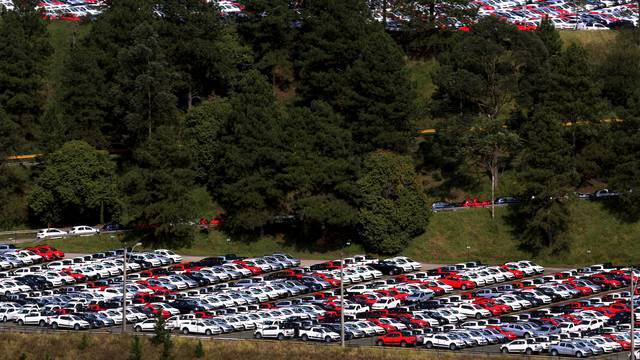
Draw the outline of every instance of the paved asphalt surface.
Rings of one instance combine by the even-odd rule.
[[[260,340],[255,340],[253,334],[253,330],[216,335],[209,337],[194,335],[175,334],[175,336],[181,336],[198,337],[203,339],[224,340],[244,340],[267,341],[278,341],[262,339]],[[69,331],[72,330],[55,330],[33,326],[19,326],[14,323],[0,323],[0,331],[19,332]],[[458,352],[473,354],[500,354],[500,345],[492,345],[460,350]],[[346,342],[347,346],[375,346],[376,337],[367,337],[369,338],[354,339]],[[622,360],[626,360],[628,356],[628,352],[601,355],[595,358],[599,359]],[[120,325],[114,327],[99,329],[87,330],[94,333],[111,334],[117,334],[122,332]],[[428,349],[421,347],[413,351],[426,351],[446,353],[453,351],[442,349]],[[308,266],[328,260],[311,260],[307,259],[302,261],[301,266]],[[442,265],[442,264],[423,263],[423,270],[432,269]],[[196,261],[203,258],[199,256],[183,256],[183,261]],[[324,346],[338,346],[339,343],[326,344],[321,342],[309,342],[315,345]],[[557,272],[565,269],[561,268],[547,268],[545,274]],[[67,253],[65,257],[69,258],[86,255],[77,253]],[[303,343],[298,339],[285,340],[294,343]],[[128,332],[134,333],[132,326],[128,325]],[[135,333],[139,335],[153,335],[150,333]],[[449,295],[454,295],[462,291],[455,291]],[[519,312],[531,311],[533,309],[528,309]],[[605,292],[595,296],[600,296],[607,293]],[[544,356],[550,356],[547,354],[541,354]],[[387,275],[382,278],[388,278]]]

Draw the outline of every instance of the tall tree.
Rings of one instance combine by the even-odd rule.
[[[541,21],[539,26],[536,29],[535,34],[541,39],[545,46],[548,52],[551,56],[559,54],[561,52],[563,44],[559,32],[555,28],[555,27],[548,16],[545,16]]]
[[[192,168],[192,159],[180,130],[172,126],[163,125],[156,128],[134,153],[134,162],[122,177],[121,186],[126,206],[125,212],[132,225],[136,225],[141,231],[143,239],[146,243],[181,245],[189,245],[194,239],[194,228],[187,222],[198,217],[197,209],[203,207],[198,203],[204,200],[195,196],[201,193],[195,184],[195,174]]]
[[[155,128],[161,125],[168,125],[175,124],[177,112],[177,100],[172,88],[176,75],[169,63],[167,62],[157,33],[152,25],[144,22],[133,30],[133,44],[121,50],[118,56],[120,67],[117,78],[120,107],[117,112],[122,114],[129,134],[132,138],[134,143],[138,143],[149,137]]]
[[[214,94],[227,94],[229,87],[240,77],[240,71],[247,67],[252,61],[249,48],[240,43],[234,29],[219,16],[219,10],[214,2],[209,2],[197,0],[185,0],[181,1],[161,0],[158,6],[162,13],[155,23],[160,41],[160,45],[165,53],[167,62],[173,66],[176,73],[174,81],[174,89],[182,108],[188,108]]]
[[[364,2],[356,0],[320,0],[305,2],[302,6],[302,24],[298,41],[300,45],[296,51],[295,60],[299,85],[297,89],[301,104],[307,105],[316,100],[321,100],[329,104],[344,117],[345,127],[350,129],[361,153],[365,153],[377,148],[382,148],[405,152],[410,136],[410,123],[412,106],[415,94],[410,83],[402,52],[379,24],[372,21],[370,13]]]
[[[296,31],[294,27],[295,13],[290,1],[286,0],[252,0],[246,2],[246,17],[239,22],[239,34],[252,46],[255,56],[255,65],[264,75],[269,77],[273,85],[283,88],[288,86],[293,80],[293,63],[292,54],[295,44]]]
[[[562,127],[557,118],[554,118],[548,110],[540,109],[523,127],[523,140],[524,146],[517,161],[518,178],[523,190],[519,195],[522,200],[522,204],[514,208],[512,220],[516,222],[516,230],[521,237],[523,245],[530,250],[535,252],[545,247],[556,245],[559,235],[566,230],[570,214],[568,204],[570,191],[575,184],[570,144],[562,137]]]
[[[463,142],[467,157],[470,160],[488,174],[491,180],[491,197],[492,203],[495,202],[495,195],[499,180],[499,173],[506,165],[513,152],[517,149],[519,138],[515,132],[507,128],[504,122],[497,119],[487,118],[482,117],[475,122],[470,130],[465,133]],[[492,220],[495,218],[495,207],[491,207]]]
[[[18,132],[17,139],[21,142],[34,140],[38,135],[38,121],[43,109],[44,101],[43,91],[46,63],[52,51],[45,22],[36,6],[37,2],[30,0],[16,0],[14,10],[5,10],[0,13],[0,36],[3,40],[0,44],[0,96],[0,108],[4,109],[10,120],[18,126],[14,130]]]
[[[260,229],[275,215],[280,213],[283,193],[276,180],[281,168],[282,128],[281,122],[282,114],[275,101],[271,86],[262,75],[253,69],[244,75],[237,85],[229,100],[231,109],[220,130],[216,150],[211,156],[216,160],[211,172],[210,187],[219,203],[223,206],[230,218],[227,224],[232,230],[241,231]]]
[[[57,151],[47,156],[44,169],[37,179],[28,199],[32,214],[41,222],[50,224],[62,221],[69,222],[77,222],[81,220],[97,222],[103,222],[105,215],[111,216],[118,215],[120,206],[115,178],[115,165],[110,159],[106,152],[98,151],[83,141],[71,141],[66,143]]]
[[[361,193],[361,204],[359,214],[360,232],[364,242],[369,250],[377,253],[392,254],[398,253],[406,247],[411,239],[425,230],[428,219],[428,204],[422,186],[418,183],[413,164],[410,158],[385,151],[377,151],[369,155],[364,162],[364,170],[362,176],[357,183]]]

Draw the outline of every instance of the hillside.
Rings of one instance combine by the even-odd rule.
[[[495,222],[491,221],[489,209],[465,209],[457,211],[434,213],[425,233],[414,239],[404,254],[426,263],[446,263],[467,260],[467,245],[469,258],[494,263],[523,258],[529,258],[546,265],[564,265],[573,266],[584,264],[610,261],[616,263],[640,263],[640,248],[635,237],[640,231],[640,223],[626,223],[618,220],[598,203],[580,201],[572,206],[573,221],[567,233],[559,242],[565,245],[567,250],[562,250],[562,246],[544,252],[536,256],[518,248],[519,243],[505,219],[508,212],[507,208],[498,208]],[[278,251],[285,251],[304,259],[326,259],[339,257],[339,249],[322,249],[322,245],[277,237],[267,236],[252,240],[230,239],[220,231],[212,230],[208,233],[200,233],[191,247],[173,249],[184,255],[209,255],[231,253],[246,255],[258,255]],[[98,251],[119,246],[121,236],[103,235],[99,237],[77,238],[51,241],[63,251],[79,253]],[[355,244],[345,248],[345,254],[355,254],[364,252],[361,247]],[[129,239],[130,243],[136,239]]]

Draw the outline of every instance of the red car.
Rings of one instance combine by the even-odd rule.
[[[441,279],[439,280],[441,281],[448,285],[452,286],[453,288],[458,289],[464,290],[471,289],[476,287],[476,284],[468,278],[464,276],[458,276],[456,277],[452,276],[448,276]]]
[[[515,278],[520,279],[524,278],[525,274],[523,271],[516,269],[511,269],[505,265],[501,265],[500,267],[508,271],[513,274]]]
[[[246,269],[251,271],[252,275],[260,274],[264,271],[260,268],[256,266],[252,265],[251,266],[248,262],[241,260],[237,260],[232,262],[235,264],[238,264],[245,268]]]
[[[336,278],[329,274],[323,273],[312,273],[311,276],[317,277],[327,282],[333,286],[339,286],[340,284],[340,280]]]
[[[26,249],[34,252],[38,255],[42,257],[47,261],[50,261],[56,259],[60,259],[64,258],[64,252],[60,251],[49,245],[44,244],[38,246],[27,248]]]
[[[369,321],[373,323],[378,326],[382,327],[387,333],[393,332],[398,330],[396,327],[390,324],[387,324],[380,322],[379,318],[367,318],[367,321]]]
[[[376,345],[382,346],[383,345],[398,345],[402,347],[411,346],[415,346],[417,340],[415,335],[414,335],[409,331],[403,331],[399,332],[395,331],[378,337],[376,341]]]
[[[495,329],[497,330],[506,337],[508,341],[511,341],[517,339],[517,335],[514,333],[510,331],[503,330],[500,326],[496,325],[490,325],[486,327],[488,328]]]
[[[64,270],[60,271],[66,275],[70,276],[78,283],[86,281],[88,279],[88,275],[73,272],[72,269],[62,269]]]
[[[462,207],[482,207],[492,205],[492,201],[480,201],[477,197],[472,199],[471,198],[467,198],[459,205]]]
[[[162,317],[166,319],[167,318],[171,316],[171,313],[165,310],[157,304],[152,304],[148,303],[144,305],[144,307],[150,309],[153,314],[156,315],[160,313]]]

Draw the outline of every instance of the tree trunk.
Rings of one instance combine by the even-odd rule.
[[[100,217],[99,221],[100,224],[104,224],[104,201],[101,201],[100,206]]]
[[[497,168],[495,167],[491,169],[491,201],[492,203],[491,208],[491,212],[492,222],[495,218],[495,191],[497,179]]]

